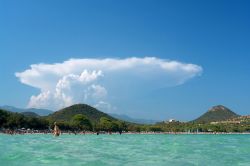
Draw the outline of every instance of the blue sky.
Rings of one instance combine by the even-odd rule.
[[[192,77],[180,85],[162,86],[156,85],[150,90],[144,85],[141,79],[139,83],[140,88],[126,86],[124,92],[118,90],[123,88],[116,87],[118,79],[125,82],[124,73],[119,73],[117,77],[109,76],[109,81],[104,81],[107,77],[105,72],[101,82],[94,83],[106,89],[106,97],[105,102],[117,112],[140,118],[161,119],[173,118],[183,120],[190,120],[198,116],[214,105],[222,104],[243,115],[250,114],[250,64],[250,20],[249,1],[217,1],[159,1],[148,0],[114,1],[107,0],[103,1],[49,1],[44,0],[38,1],[24,1],[0,0],[0,69],[1,82],[0,91],[1,95],[0,105],[11,105],[19,107],[27,107],[30,101],[31,96],[38,96],[42,90],[20,82],[20,78],[15,76],[15,72],[23,72],[30,69],[30,65],[42,63],[46,64],[63,63],[73,58],[78,59],[118,59],[123,60],[128,58],[135,57],[141,60],[146,57],[155,57],[160,60],[169,60],[187,64],[192,64],[202,67],[202,74]],[[161,77],[157,78],[157,82],[162,82]],[[132,71],[139,68],[131,68]]]

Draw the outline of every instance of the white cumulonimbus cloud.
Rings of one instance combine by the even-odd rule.
[[[142,89],[157,88],[167,86],[174,86],[182,84],[193,77],[201,75],[202,71],[202,67],[197,65],[184,63],[151,57],[140,58],[135,57],[120,59],[109,58],[103,59],[71,59],[61,63],[47,64],[34,64],[29,67],[31,68],[22,72],[18,72],[15,74],[22,83],[40,89],[40,94],[31,96],[28,107],[53,109],[54,110],[68,106],[77,103],[85,103],[97,106],[102,106],[107,105],[109,109],[113,108],[107,100],[110,93],[120,93],[119,90],[124,91],[133,89],[131,95],[136,92],[137,89]]]

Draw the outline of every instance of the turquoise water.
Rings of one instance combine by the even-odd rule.
[[[101,165],[115,165],[144,166],[165,165],[184,165],[182,166],[196,165],[207,166],[205,165],[221,166],[226,165],[230,166],[239,165],[250,165],[250,135],[138,135],[82,135],[63,135],[59,137],[54,137],[50,135],[15,135],[13,136],[0,134],[0,166],[14,166],[18,165],[31,166],[47,165],[52,166],[62,166],[70,165],[74,166],[83,165]]]

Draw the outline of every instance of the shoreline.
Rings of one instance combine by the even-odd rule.
[[[128,132],[121,132],[123,133],[115,132],[106,132],[102,131],[98,132],[87,132],[89,131],[83,132],[77,132],[67,131],[63,131],[62,130],[61,135],[124,135],[122,134],[129,135],[250,135],[250,132]],[[0,134],[7,135],[30,135],[34,134],[41,135],[53,135],[53,132],[45,131],[40,131],[34,130],[36,131],[27,131],[23,132],[17,131],[19,132],[14,131],[10,132],[11,131],[0,131]]]

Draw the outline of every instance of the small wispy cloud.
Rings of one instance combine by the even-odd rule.
[[[135,57],[120,59],[109,58],[103,59],[71,59],[61,63],[49,64],[32,64],[29,69],[22,72],[15,73],[16,77],[24,84],[40,89],[40,93],[31,97],[27,107],[46,108],[55,110],[64,107],[77,103],[85,103],[97,106],[110,112],[108,109],[114,108],[107,100],[108,97],[113,84],[119,87],[123,90],[129,90],[133,89],[130,95],[136,93],[137,89],[143,89],[147,90],[150,87],[174,86],[182,84],[194,77],[201,75],[202,71],[202,67],[194,64],[190,64],[151,57],[140,58]],[[111,93],[119,93],[119,89],[115,91],[113,89]]]

